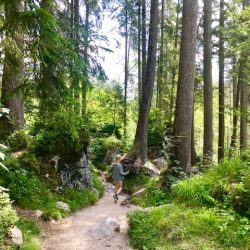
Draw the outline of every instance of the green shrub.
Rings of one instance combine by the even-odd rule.
[[[162,190],[161,185],[161,180],[158,178],[151,178],[148,183],[145,184],[146,189],[143,195],[139,197],[134,197],[131,202],[135,204],[139,205],[143,207],[148,207],[164,205],[164,204],[169,203],[170,200],[169,195],[170,194]]]
[[[14,210],[12,210],[10,201],[8,193],[5,192],[5,188],[4,190],[0,185],[0,247],[3,243],[3,241],[8,229],[13,225],[14,225],[17,220],[17,218],[16,214]]]
[[[121,147],[121,141],[119,140],[114,136],[108,136],[110,137],[102,138],[95,138],[91,140],[91,160],[95,166],[99,169],[103,170],[107,168],[103,164],[103,162],[106,155],[109,150],[113,150],[118,149]]]
[[[21,150],[27,148],[29,139],[28,138],[26,131],[22,130],[18,130],[8,137],[7,141],[10,147],[11,151],[16,151]]]
[[[38,122],[37,123],[36,127],[32,133],[36,138],[33,149],[36,155],[41,157],[50,158],[55,155],[60,155],[64,157],[75,157],[76,154],[81,154],[82,150],[85,150],[89,142],[89,135],[88,128],[87,124],[81,117],[71,113],[62,111],[62,112],[53,113],[49,119]]]
[[[123,183],[123,189],[130,194],[132,194],[137,191],[145,187],[145,185],[149,182],[150,178],[147,174],[146,176],[143,170],[142,170],[137,174],[129,174],[129,175],[125,177],[125,179]]]
[[[38,237],[39,237],[40,229],[38,225],[33,221],[29,219],[26,219],[20,218],[16,225],[22,231],[24,240],[24,244],[18,249],[23,250],[37,250],[41,249],[40,243]]]
[[[39,163],[34,154],[28,151],[26,152],[25,152],[20,156],[18,158],[19,163],[22,168],[30,170],[36,172],[34,173],[38,173],[39,171]]]
[[[190,208],[183,205],[173,204],[169,204],[162,207],[152,209],[146,212],[138,211],[129,214],[129,234],[131,238],[132,245],[138,249],[201,249],[230,249],[234,248],[241,249],[247,249],[250,243],[250,222],[245,218],[243,218],[232,212],[213,208],[214,209],[198,208]]]
[[[173,197],[182,202],[184,201],[191,204],[200,205],[215,205],[219,202],[229,207],[233,208],[238,212],[242,214],[249,215],[250,210],[250,188],[249,183],[250,177],[250,167],[247,163],[242,161],[239,159],[233,159],[231,160],[226,160],[222,162],[217,166],[213,166],[206,172],[200,176],[195,176],[189,179],[178,182],[177,184],[173,186],[172,191]]]

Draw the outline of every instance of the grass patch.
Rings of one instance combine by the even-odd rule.
[[[170,194],[165,191],[161,189],[161,179],[157,177],[153,178],[151,178],[148,183],[145,184],[146,191],[140,196],[138,197],[133,197],[131,200],[132,203],[139,206],[143,207],[147,207],[158,206],[166,204],[170,202]]]
[[[138,249],[200,249],[249,249],[250,243],[250,223],[249,219],[250,199],[250,169],[249,164],[238,159],[224,160],[219,165],[214,166],[201,176],[195,176],[186,180],[180,181],[172,186],[170,196],[164,201],[172,203],[156,208],[145,211],[137,211],[129,215],[129,233],[133,246]],[[162,199],[160,189],[157,183],[148,186],[143,198],[138,198],[140,202],[147,206],[151,204],[159,205],[156,201]],[[153,201],[149,199],[154,196]],[[146,196],[148,192],[151,196]]]
[[[131,240],[133,246],[138,249],[183,249],[184,245],[188,249],[228,249],[233,247],[239,249],[247,249],[250,243],[250,236],[249,232],[250,226],[249,220],[241,217],[233,212],[212,208],[213,209],[199,208],[190,208],[184,205],[172,204],[168,204],[163,207],[155,208],[147,212],[137,211],[129,215],[129,225],[130,223],[129,233]]]

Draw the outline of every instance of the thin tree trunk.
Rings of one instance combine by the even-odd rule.
[[[138,0],[138,104],[140,105],[141,98],[142,94],[142,79],[141,62],[141,25],[141,0]]]
[[[178,0],[176,12],[176,22],[175,33],[174,50],[175,48],[174,57],[174,61],[173,59],[174,64],[172,67],[172,79],[170,95],[170,112],[169,123],[173,122],[172,121],[174,108],[174,89],[176,85],[176,73],[177,69],[175,64],[177,57],[178,38],[179,24],[179,18],[180,0]]]
[[[125,22],[125,72],[124,89],[124,138],[126,141],[127,133],[127,99],[127,95],[128,77],[128,1],[126,0],[125,5],[126,18]]]
[[[177,95],[175,116],[174,125],[174,136],[176,139],[175,150],[175,154],[176,160],[180,162],[181,165],[186,173],[191,173],[191,148],[192,128],[192,124],[194,92],[195,59],[196,50],[197,30],[198,1],[199,0],[184,0],[183,3],[182,33],[181,40],[180,58],[179,71],[179,79],[177,89]]]
[[[224,157],[224,148],[225,128],[225,123],[224,114],[225,104],[224,83],[224,0],[220,0],[220,21],[219,28],[220,26],[219,45],[219,129],[218,150],[218,161],[222,160]]]
[[[203,152],[204,164],[208,164],[212,162],[213,152],[213,96],[212,73],[212,0],[204,0],[204,135],[203,148]]]
[[[247,121],[248,101],[248,95],[249,89],[247,81],[248,68],[249,70],[247,59],[250,55],[250,51],[248,50],[244,50],[242,54],[242,60],[244,60],[243,65],[242,77],[241,86],[241,92],[240,109],[241,113],[240,126],[240,152],[241,156],[244,156],[245,151],[247,148],[248,131],[247,130]],[[243,0],[243,9],[250,6],[250,0]]]
[[[146,62],[147,64],[146,52],[147,54],[146,47],[146,0],[142,0],[142,32],[142,84],[144,84],[146,73],[146,69],[147,67]]]
[[[164,53],[164,49],[163,51],[164,45],[164,16],[165,4],[165,0],[162,0],[161,9],[161,30],[160,45],[159,62],[157,84],[157,107],[159,107],[161,111],[164,107],[163,100],[163,70],[164,64],[163,66]]]
[[[235,89],[234,93],[233,110],[233,129],[231,139],[230,149],[229,154],[230,158],[232,156],[232,152],[236,149],[237,131],[238,119],[238,114],[240,95],[240,90],[242,75],[242,62],[240,62],[238,77],[238,82],[235,87],[235,78],[234,81],[234,89]],[[236,81],[237,82],[237,78]]]
[[[90,7],[89,0],[85,0],[86,13],[85,14],[85,21],[84,40],[84,61],[85,65],[84,74],[84,78],[82,82],[82,115],[83,117],[86,116],[87,101],[86,99],[87,95],[87,91],[89,82],[88,75],[88,65],[89,67],[88,58],[88,51],[89,43],[88,45],[89,33],[89,25]]]
[[[158,8],[159,0],[151,0],[150,23],[149,35],[148,52],[148,57],[146,75],[145,81],[143,82],[142,89],[142,98],[140,106],[137,126],[135,138],[133,146],[131,150],[127,155],[125,160],[132,161],[133,162],[133,166],[132,170],[137,171],[140,167],[147,159],[147,134],[148,116],[151,104],[153,92],[155,75],[156,61],[157,42],[158,22]]]
[[[74,0],[74,23],[75,47],[75,53],[77,54],[78,58],[79,61],[80,59],[80,21],[79,4],[79,0]],[[80,114],[80,99],[79,95],[80,91],[79,80],[79,72],[75,73],[73,78],[74,94],[75,103],[74,108],[75,113]]]
[[[8,30],[6,37],[11,39],[8,40],[17,51],[14,52],[5,47],[5,55],[3,72],[2,85],[2,102],[5,107],[10,109],[10,112],[13,119],[14,125],[14,130],[22,129],[24,125],[24,110],[23,95],[22,86],[24,79],[24,72],[23,43],[24,35],[23,26],[17,23],[13,23],[13,16],[24,12],[24,0],[20,0],[12,2],[8,3],[5,3],[5,23]]]

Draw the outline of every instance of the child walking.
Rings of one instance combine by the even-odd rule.
[[[119,154],[115,156],[115,162],[112,166],[112,171],[113,175],[112,178],[114,179],[115,183],[115,194],[113,196],[115,204],[118,200],[118,196],[122,190],[122,187],[124,176],[128,175],[129,171],[125,172],[123,171],[123,167],[120,163],[120,161],[124,158]]]

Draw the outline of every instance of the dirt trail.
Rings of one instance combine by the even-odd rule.
[[[112,187],[108,184],[106,192],[103,198],[95,205],[75,213],[69,217],[53,223],[48,224],[45,228],[42,237],[42,249],[51,250],[99,250],[108,249],[117,250],[115,249],[124,250],[128,250],[132,249],[129,245],[129,240],[127,234],[127,223],[126,214],[130,211],[134,210],[135,206],[128,207],[120,206],[120,203],[126,196],[121,196],[118,204],[114,204],[113,197]],[[116,233],[110,237],[100,239],[91,237],[87,234],[88,230],[93,228],[107,218],[112,216],[121,224],[121,231]]]

